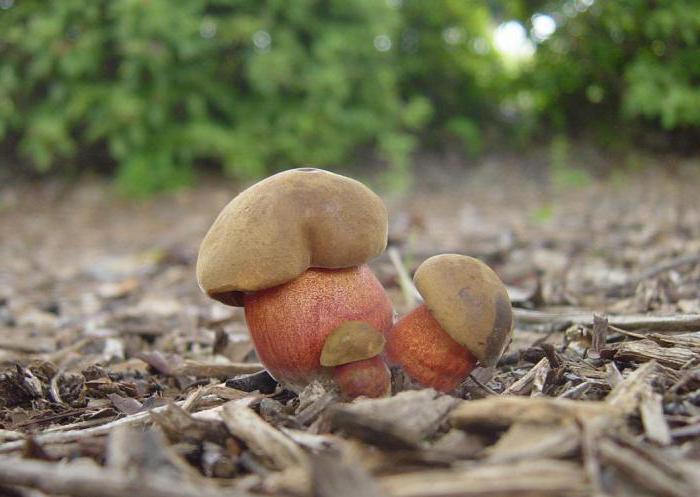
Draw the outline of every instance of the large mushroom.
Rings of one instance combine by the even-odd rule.
[[[479,260],[466,256],[454,254],[444,254],[429,258],[419,266],[414,276],[415,285],[425,302],[399,320],[386,336],[386,355],[391,362],[398,365],[413,379],[423,385],[442,391],[450,391],[460,384],[478,364],[489,366],[495,364],[509,341],[512,328],[512,309],[506,288],[493,270]]]
[[[328,335],[348,321],[363,322],[382,333],[389,331],[393,321],[393,309],[385,291],[366,263],[384,250],[387,240],[387,211],[381,199],[363,184],[349,178],[318,169],[302,168],[276,174],[248,188],[233,199],[221,212],[207,233],[200,247],[197,263],[197,278],[200,286],[207,295],[228,305],[244,306],[247,324],[259,358],[273,377],[292,390],[299,391],[314,380],[331,381],[335,372],[345,380],[339,386],[352,385],[352,390],[342,391],[348,398],[360,395],[375,396],[388,390],[389,378],[387,366],[376,355],[331,366],[321,365],[321,354]],[[367,334],[357,333],[357,341],[365,340]]]

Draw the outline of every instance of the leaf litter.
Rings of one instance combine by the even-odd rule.
[[[372,264],[402,315],[418,302],[409,277],[423,259],[440,252],[458,252],[478,257],[492,265],[508,285],[517,318],[513,341],[496,368],[479,368],[451,396],[418,387],[394,370],[393,397],[344,403],[315,383],[298,396],[281,388],[258,364],[241,311],[207,300],[195,286],[193,270],[197,246],[212,217],[232,194],[217,184],[132,205],[107,193],[101,184],[27,186],[0,214],[1,245],[0,296],[0,495],[145,496],[241,496],[258,494],[304,496],[694,496],[700,493],[700,212],[693,183],[658,172],[641,173],[624,191],[605,183],[561,193],[511,173],[499,177],[499,190],[484,187],[494,180],[493,168],[424,178],[411,197],[391,198],[390,250]],[[553,207],[553,217],[545,222],[529,214],[546,202]]]

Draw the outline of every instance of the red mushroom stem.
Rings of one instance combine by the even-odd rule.
[[[393,319],[393,310],[386,292],[367,265],[343,269],[310,269],[290,282],[245,296],[245,314],[252,339],[259,357],[272,376],[290,388],[297,391],[316,379],[322,380],[331,377],[330,369],[321,366],[320,357],[323,346],[329,334],[345,321],[365,321],[384,334],[390,329]]]

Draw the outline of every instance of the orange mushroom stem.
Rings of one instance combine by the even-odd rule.
[[[309,269],[299,277],[285,284],[244,296],[245,314],[251,336],[260,360],[274,378],[293,390],[298,391],[314,380],[330,379],[330,369],[321,365],[321,353],[327,338],[333,331],[346,321],[359,321],[367,323],[383,333],[391,329],[393,318],[392,305],[385,291],[367,265],[338,270]]]
[[[489,366],[495,364],[509,342],[512,329],[512,311],[506,288],[495,273],[485,264],[473,258],[455,254],[445,254],[429,258],[419,267],[414,276],[415,285],[425,302],[400,320],[386,335],[386,353],[389,360],[401,366],[410,377],[423,385],[443,391],[453,390],[465,379],[478,364]]]
[[[391,363],[400,365],[411,378],[423,385],[444,392],[453,390],[467,377],[476,366],[478,361],[468,350],[449,336],[432,316],[426,305],[421,305],[399,320],[387,334],[386,356]]]

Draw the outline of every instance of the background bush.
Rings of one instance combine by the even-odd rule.
[[[546,123],[558,130],[574,131],[579,130],[592,131],[597,138],[607,142],[622,137],[633,138],[635,132],[646,129],[697,133],[700,123],[700,2],[693,0],[632,0],[606,1],[579,0],[560,2],[520,2],[520,11],[528,27],[532,25],[530,15],[537,11],[550,14],[558,20],[558,28],[552,37],[541,43],[531,64],[527,66],[517,86],[528,96],[524,101],[535,104],[531,110]]]
[[[120,186],[136,194],[190,183],[198,166],[215,166],[236,177],[255,177],[280,168],[308,164],[334,166],[357,161],[359,151],[373,150],[394,171],[405,171],[416,144],[440,148],[457,142],[472,156],[515,135],[523,142],[551,134],[558,137],[589,130],[606,143],[641,130],[697,136],[700,123],[700,3],[694,0],[555,0],[469,0],[60,0],[0,0],[0,166],[14,160],[30,170],[69,172],[77,166],[93,169],[114,165]],[[546,41],[533,39],[534,57],[512,63],[493,50],[493,30],[500,22],[517,17],[528,30],[536,13],[548,14],[557,20],[558,30]]]
[[[373,144],[394,166],[403,166],[414,141],[408,131],[419,127],[429,112],[423,98],[400,99],[391,51],[380,51],[382,40],[390,40],[401,23],[397,10],[375,0],[275,1],[197,0],[63,0],[59,2],[21,1],[0,15],[3,57],[0,63],[0,137],[16,136],[21,157],[42,171],[74,158],[84,147],[103,146],[119,165],[118,178],[127,189],[143,192],[190,182],[194,161],[218,161],[227,172],[239,176],[258,176],[270,168],[303,164],[330,164],[345,160],[356,147]]]

